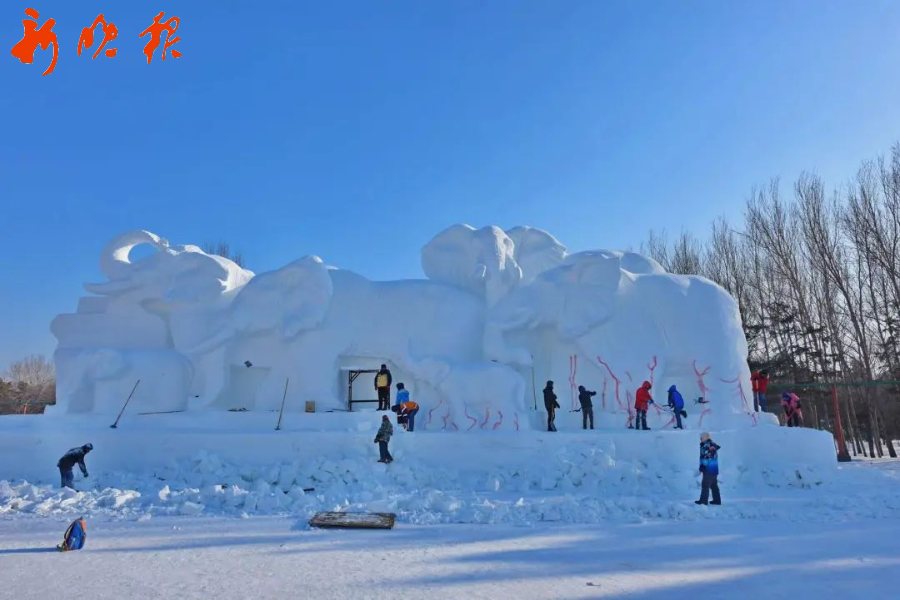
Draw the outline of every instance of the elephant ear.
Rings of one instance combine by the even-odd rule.
[[[567,254],[567,249],[562,243],[549,233],[540,229],[524,226],[517,226],[505,232],[514,243],[514,257],[522,272],[522,282],[527,283],[532,281],[540,274],[562,264]]]
[[[535,283],[551,287],[557,296],[554,321],[561,337],[571,339],[581,336],[610,319],[614,314],[616,298],[623,275],[620,266],[620,253],[605,251],[591,251],[571,255],[566,258],[563,264],[540,275]]]

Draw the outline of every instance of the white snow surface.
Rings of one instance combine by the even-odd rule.
[[[393,531],[308,530],[303,517],[210,518],[185,509],[186,515],[157,517],[145,512],[135,520],[119,520],[111,508],[88,519],[88,541],[84,550],[61,555],[53,550],[69,520],[56,514],[42,519],[0,517],[0,563],[3,575],[0,597],[27,600],[67,597],[75,585],[79,596],[101,600],[129,598],[242,599],[272,598],[474,600],[502,598],[540,599],[625,598],[632,600],[694,600],[698,598],[858,600],[895,597],[900,581],[900,556],[897,551],[900,522],[896,511],[867,515],[832,508],[817,516],[817,506],[805,504],[813,490],[770,488],[764,496],[737,496],[729,489],[723,507],[683,507],[690,518],[573,525],[543,522],[527,525],[412,525],[402,521]],[[875,495],[897,494],[898,462],[853,464],[840,470],[841,486],[825,490],[854,502],[861,499],[845,486],[855,484],[876,485]],[[730,505],[767,506],[765,518],[735,519]]]
[[[711,514],[697,511],[692,501],[699,494],[698,441],[695,432],[601,432],[521,433],[423,434],[398,431],[391,443],[394,464],[379,464],[373,439],[377,418],[370,414],[342,416],[348,428],[342,431],[302,430],[302,420],[285,421],[282,432],[248,431],[261,415],[230,414],[240,428],[204,435],[201,422],[181,430],[162,422],[155,426],[123,420],[116,431],[68,419],[66,432],[51,429],[60,421],[6,417],[4,422],[22,427],[8,427],[0,443],[0,472],[9,478],[0,482],[0,515],[7,517],[62,515],[101,515],[131,519],[162,515],[291,515],[306,518],[321,510],[389,511],[397,513],[401,522],[416,524],[454,523],[529,524],[541,522],[590,523],[652,519],[694,520]],[[721,488],[728,502],[714,513],[720,519],[773,519],[783,515],[783,501],[793,502],[795,519],[828,522],[854,517],[878,518],[895,516],[900,505],[895,472],[838,468],[831,435],[813,430],[764,427],[719,432]],[[46,441],[75,436],[91,440],[96,450],[86,457],[91,477],[76,480],[77,491],[59,489],[54,450],[62,441],[48,445]],[[185,423],[180,414],[157,417]],[[775,495],[777,502],[762,500]]]

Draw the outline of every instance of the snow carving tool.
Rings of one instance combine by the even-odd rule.
[[[275,429],[275,430],[279,432],[282,419],[283,412],[285,404],[286,396],[287,391],[289,382],[289,377],[286,380],[283,397],[280,410],[278,422]]]
[[[114,423],[109,428],[117,428],[117,425],[127,406],[140,382],[140,379],[138,379],[135,384],[131,392],[125,402],[123,406]]]

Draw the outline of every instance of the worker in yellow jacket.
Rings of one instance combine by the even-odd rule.
[[[378,404],[378,411],[387,411],[390,407],[390,389],[392,382],[392,376],[390,371],[385,364],[382,364],[374,379],[374,386],[377,392]]]

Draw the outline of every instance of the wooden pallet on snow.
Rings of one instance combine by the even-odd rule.
[[[378,529],[392,529],[395,523],[396,515],[392,513],[365,513],[343,512],[320,512],[315,514],[309,523],[311,527],[322,528]]]

